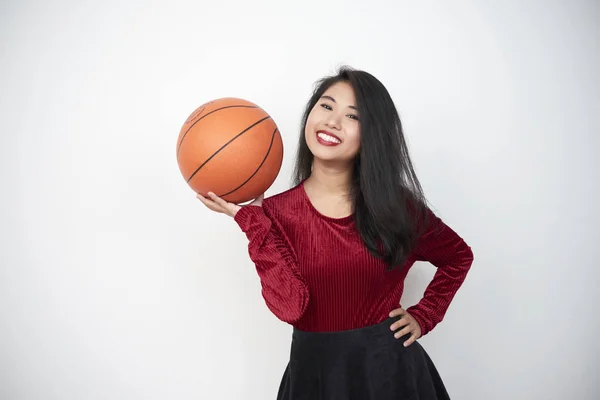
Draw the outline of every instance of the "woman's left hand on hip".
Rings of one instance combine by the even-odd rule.
[[[401,318],[394,322],[389,328],[393,331],[397,331],[394,335],[396,339],[398,339],[410,333],[410,336],[404,343],[405,348],[410,345],[415,341],[421,337],[421,329],[418,323],[407,311],[402,308],[398,308],[390,312],[389,316],[394,318],[400,316]],[[402,329],[398,331],[401,327]]]

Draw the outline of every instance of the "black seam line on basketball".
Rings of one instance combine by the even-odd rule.
[[[273,133],[272,136],[269,148],[262,161],[255,171],[252,174],[248,179],[236,188],[227,193],[220,195],[219,196],[219,197],[223,197],[229,195],[242,187],[252,179],[258,172],[266,161],[269,155],[272,148],[274,142],[275,134],[277,133],[278,129],[276,128]]]
[[[200,121],[209,115],[218,111],[229,108],[258,108],[258,106],[238,105],[231,105],[229,106],[225,106],[214,110],[204,115],[194,122],[186,131],[183,135],[178,145],[177,150],[177,156],[179,152],[183,141],[189,131]]]
[[[187,179],[187,183],[189,183],[196,173],[213,158],[221,151],[224,149],[231,143],[239,137],[251,129],[255,126],[266,120],[272,118],[269,116],[267,116],[256,122],[245,129],[230,140],[215,152],[197,168],[191,176]]]

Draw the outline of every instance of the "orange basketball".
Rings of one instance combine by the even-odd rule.
[[[267,190],[275,180],[281,168],[283,156],[283,143],[275,122],[265,111],[255,104],[246,100],[235,98],[221,98],[201,105],[187,118],[180,131],[177,143],[177,162],[182,175],[192,189],[205,197],[210,190],[226,201],[238,204],[254,199]]]

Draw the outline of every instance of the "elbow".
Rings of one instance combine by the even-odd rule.
[[[460,260],[462,264],[463,263],[469,266],[473,263],[474,257],[474,253],[472,249],[467,242],[461,239],[455,246],[455,250],[456,258]]]
[[[286,295],[274,296],[263,288],[263,297],[267,306],[276,317],[282,321],[292,325],[298,322],[304,314],[308,305],[309,299],[309,294],[307,286],[302,285]]]
[[[463,253],[464,259],[471,265],[474,260],[474,255],[473,251],[471,247],[465,243]]]
[[[473,249],[465,243],[463,241],[461,244],[455,247],[452,257],[446,260],[445,265],[452,267],[456,272],[462,275],[468,273],[472,266],[474,259]]]
[[[472,248],[466,244],[464,244],[464,248],[460,251],[460,264],[463,268],[466,271],[470,270],[471,267],[474,261],[474,254]]]

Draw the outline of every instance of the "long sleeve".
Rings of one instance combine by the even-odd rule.
[[[267,306],[277,318],[285,322],[292,324],[299,320],[306,309],[309,299],[309,293],[308,288],[298,272],[296,257],[295,253],[284,233],[268,215],[263,207],[255,206],[245,206],[238,211],[234,219],[249,239],[248,250],[250,258],[254,263],[261,282],[262,294]]]
[[[413,252],[417,261],[426,261],[438,268],[432,280],[426,289],[423,298],[415,305],[408,308],[407,312],[415,318],[421,327],[422,335],[427,334],[442,320],[453,298],[465,279],[474,259],[472,250],[463,239],[429,209],[430,221],[425,232],[419,239]]]

